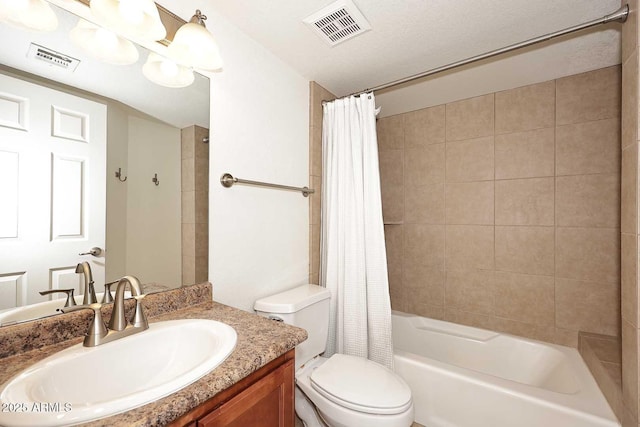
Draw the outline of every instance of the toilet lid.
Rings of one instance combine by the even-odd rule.
[[[360,357],[339,354],[335,354],[311,373],[310,379],[313,388],[323,396],[337,404],[350,409],[373,414],[395,414],[403,412],[411,406],[411,391],[403,379],[382,365]]]

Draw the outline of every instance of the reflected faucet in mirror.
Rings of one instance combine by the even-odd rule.
[[[41,291],[38,293],[43,296],[56,293],[66,293],[66,299],[64,307],[76,306],[77,305],[74,298],[74,289],[70,288],[71,289],[57,289]]]
[[[91,268],[90,264],[85,261],[77,265],[75,272],[79,274],[82,273],[84,277],[84,288],[83,305],[87,305],[97,303],[97,298],[95,293],[94,284]]]

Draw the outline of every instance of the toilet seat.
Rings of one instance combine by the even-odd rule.
[[[411,391],[406,383],[392,371],[379,364],[360,357],[339,354],[335,354],[320,366],[313,370],[310,376],[311,386],[320,394],[334,403],[353,410],[370,414],[389,415],[402,413],[412,406]]]

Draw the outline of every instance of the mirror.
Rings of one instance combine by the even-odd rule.
[[[68,33],[77,25],[79,17],[51,3],[60,24],[55,32],[30,32],[0,22],[0,136],[0,326],[52,314],[65,303],[66,294],[58,293],[41,296],[38,292],[55,289],[74,289],[76,300],[82,303],[84,276],[75,272],[77,263],[88,261],[92,268],[96,294],[101,294],[105,283],[130,275],[138,277],[145,286],[145,292],[201,282],[207,279],[209,79],[197,73],[193,85],[179,89],[160,86],[146,79],[141,70],[150,52],[136,44],[139,57],[135,64],[119,66],[98,61],[71,41]],[[102,250],[97,256],[87,254],[94,246]],[[19,311],[25,315],[5,316]]]

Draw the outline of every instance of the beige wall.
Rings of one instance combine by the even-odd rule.
[[[633,0],[628,2],[632,13],[623,27],[622,42],[622,148],[621,198],[622,206],[621,212],[622,294],[622,383],[624,407],[623,426],[638,426],[638,363],[638,328],[640,324],[638,320],[638,196],[638,78],[638,48],[639,42],[638,35],[637,14],[638,0]]]
[[[573,346],[577,345],[578,330],[611,335],[620,334],[620,67],[616,66],[547,82],[481,96],[378,120],[381,178],[392,304],[394,309]]]
[[[209,136],[209,130],[205,128],[194,125],[181,130],[181,159],[182,235],[182,284],[187,285],[208,281],[208,204],[209,182],[209,143],[203,140]]]
[[[309,235],[310,248],[309,249],[309,283],[319,284],[320,246],[320,224],[322,184],[322,121],[323,115],[322,102],[332,100],[337,97],[315,82],[310,82],[309,93],[310,93],[309,144],[309,180],[311,188],[315,189],[315,193],[309,196],[309,205],[310,209],[309,222],[310,226]]]

